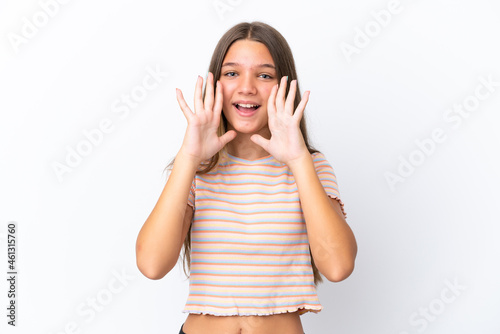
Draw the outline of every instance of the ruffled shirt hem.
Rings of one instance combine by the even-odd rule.
[[[184,309],[182,312],[184,313],[193,314],[214,315],[215,316],[266,316],[279,314],[286,313],[292,313],[298,311],[300,315],[307,313],[307,312],[318,313],[322,310],[322,307],[312,306],[306,306],[304,307],[295,307],[287,309],[278,309],[269,313],[258,313],[254,312],[246,313],[240,313],[236,312],[230,313],[218,313],[211,311],[204,311],[188,310]]]

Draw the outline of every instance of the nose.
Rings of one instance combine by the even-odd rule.
[[[241,74],[240,76],[239,85],[238,87],[239,93],[247,95],[252,95],[257,93],[256,80],[252,75],[248,74]]]

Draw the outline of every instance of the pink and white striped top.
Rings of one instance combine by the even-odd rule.
[[[228,159],[209,173],[195,176],[187,203],[194,208],[191,236],[191,265],[189,295],[183,312],[224,316],[235,315],[266,315],[298,311],[300,315],[310,311],[316,313],[322,310],[314,283],[306,226],[300,205],[298,192],[294,177],[287,165],[279,162],[270,155],[256,160],[246,160],[228,154]],[[344,205],[341,200],[334,171],[321,152],[312,154],[317,174],[327,194],[340,202],[345,217]]]

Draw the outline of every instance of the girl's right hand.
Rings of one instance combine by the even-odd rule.
[[[195,112],[193,113],[185,101],[182,93],[180,89],[176,89],[177,100],[187,120],[188,124],[181,149],[179,153],[194,160],[195,164],[200,164],[201,162],[210,158],[218,152],[230,141],[236,137],[236,132],[233,130],[228,131],[220,137],[216,134],[219,126],[223,102],[222,90],[220,81],[218,80],[215,95],[215,106],[214,103],[214,89],[213,74],[209,71],[206,88],[205,101],[202,100],[202,92],[203,78],[199,75],[196,84],[194,102]]]

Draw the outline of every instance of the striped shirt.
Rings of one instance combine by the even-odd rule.
[[[306,226],[300,205],[298,192],[294,177],[287,165],[279,162],[270,155],[256,160],[246,160],[228,154],[228,159],[209,173],[196,175],[193,181],[188,200],[194,211],[191,234],[191,266],[188,298],[183,312],[224,316],[235,315],[266,315],[298,311],[300,315],[309,312],[319,312],[322,308],[317,295],[311,262]],[[346,217],[333,169],[321,152],[312,154],[317,174],[328,196],[338,200]]]

